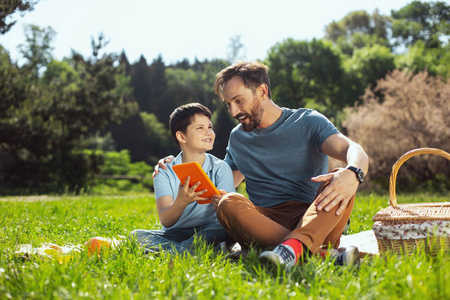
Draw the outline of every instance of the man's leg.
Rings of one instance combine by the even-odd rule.
[[[320,247],[323,245],[327,246],[330,244],[333,248],[337,248],[340,242],[340,238],[352,212],[355,198],[354,194],[344,211],[340,215],[336,215],[337,205],[331,210],[327,212],[323,211],[317,211],[316,206],[313,204],[309,207],[302,219],[294,230],[287,235],[283,240],[294,239],[298,240],[309,249],[311,253],[315,254],[323,252]]]
[[[257,207],[248,199],[242,195],[237,193],[229,193],[223,197],[217,208],[217,216],[220,222],[229,235],[245,249],[252,244],[261,248],[274,247],[277,245],[294,229],[301,217],[309,206],[309,204],[296,201],[291,201],[279,206],[268,208]]]
[[[283,238],[282,243],[277,246],[271,251],[265,251],[259,255],[260,262],[269,262],[278,265],[283,265],[289,268],[298,263],[304,256],[307,249],[312,254],[325,256],[330,254],[320,246],[329,244],[336,249],[339,245],[341,234],[350,216],[354,201],[353,196],[347,208],[339,217],[335,214],[337,207],[328,212],[318,211],[313,203],[296,228],[285,237]],[[359,264],[359,253],[355,247],[343,253],[332,254],[337,257],[335,263],[352,265]]]
[[[340,242],[340,238],[345,227],[350,217],[355,199],[355,195],[353,195],[344,211],[340,215],[336,215],[337,206],[328,212],[322,211],[319,212],[314,204],[311,204],[303,216],[294,230],[284,237],[281,244],[276,247],[273,251],[265,251],[260,256],[260,261],[269,261],[278,264],[289,266],[295,265],[302,255],[304,255],[306,248],[313,254],[327,255],[327,251],[320,246],[329,244],[334,248],[338,247]],[[348,261],[357,261],[353,256],[359,256],[359,254],[356,247],[350,254],[345,253],[346,256],[352,256]],[[326,187],[327,183],[322,183],[315,197]]]

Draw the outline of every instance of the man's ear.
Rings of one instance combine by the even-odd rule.
[[[182,144],[186,143],[186,140],[184,135],[181,131],[177,131],[176,133],[176,137],[179,143]]]
[[[258,87],[258,91],[261,97],[264,99],[267,97],[268,97],[268,86],[264,83],[262,84]]]

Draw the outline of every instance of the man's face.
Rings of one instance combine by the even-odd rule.
[[[243,130],[247,132],[252,131],[260,125],[263,112],[263,109],[256,93],[254,93],[251,89],[246,87],[240,77],[235,76],[223,85],[223,93],[224,103],[226,104],[231,115],[239,121]]]

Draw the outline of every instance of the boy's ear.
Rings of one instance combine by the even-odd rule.
[[[186,141],[186,140],[183,133],[181,131],[177,131],[176,133],[176,137],[178,141],[180,144],[184,144]]]

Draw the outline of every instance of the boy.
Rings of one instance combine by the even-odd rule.
[[[173,165],[195,161],[199,163],[222,194],[235,191],[232,171],[228,164],[212,155],[205,153],[213,148],[215,134],[212,127],[210,110],[199,103],[191,103],[179,107],[171,114],[169,123],[172,136],[177,144],[182,150],[175,159],[168,166],[167,170],[162,170],[154,179],[154,186],[156,202],[159,218],[163,226],[162,230],[135,230],[130,234],[136,237],[140,244],[145,245],[147,253],[156,251],[160,248],[164,250],[170,250],[174,249],[180,252],[190,251],[196,236],[207,242],[216,245],[227,239],[227,234],[218,221],[213,204],[199,204],[195,201],[208,199],[200,196],[206,191],[194,192],[201,182],[197,182],[189,188],[190,181],[189,176],[185,182],[181,183],[172,168]]]

